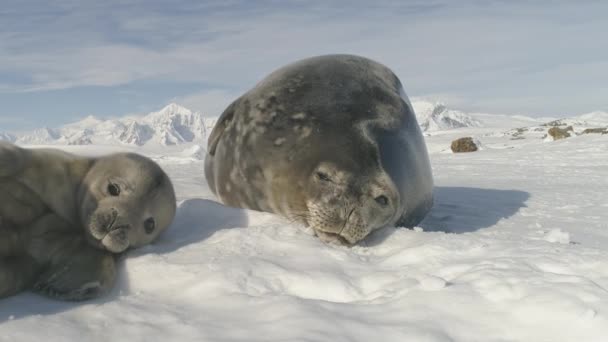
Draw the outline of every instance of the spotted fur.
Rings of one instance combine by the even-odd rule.
[[[273,212],[312,227],[322,239],[351,244],[359,242],[376,229],[389,225],[415,226],[425,215],[432,205],[432,175],[426,147],[412,108],[399,80],[390,69],[369,59],[350,55],[330,55],[310,58],[285,66],[272,73],[235,101],[225,110],[211,134],[205,164],[205,174],[211,188],[223,203],[233,206]]]

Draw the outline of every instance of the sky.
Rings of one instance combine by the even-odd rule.
[[[608,46],[605,36],[608,31],[608,2],[604,1],[435,0],[413,1],[250,0],[170,1],[146,0],[56,0],[3,0],[0,9],[0,131],[21,130],[44,126],[53,127],[88,116],[113,117],[154,111],[173,101],[209,116],[218,116],[229,103],[274,69],[300,59],[320,54],[345,53],[365,56],[385,64],[399,76],[409,97],[443,102],[452,108],[468,111],[536,116],[568,116],[599,110],[608,111]]]

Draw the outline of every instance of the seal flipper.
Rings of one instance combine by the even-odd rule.
[[[116,275],[116,268],[114,255],[105,251],[99,250],[87,245],[82,245],[77,250],[70,254],[68,258],[61,263],[50,265],[50,267],[38,277],[33,286],[34,291],[47,296],[63,300],[74,301],[80,301],[98,297],[108,292],[114,286]]]
[[[24,150],[20,148],[13,144],[4,141],[0,141],[0,177],[7,177],[12,176],[16,174],[23,169],[25,162],[25,155]]]
[[[45,265],[34,281],[33,286],[34,291],[47,296],[63,300],[78,301],[98,297],[109,291],[114,285],[116,275],[115,256],[111,253],[91,246],[82,234],[59,216],[54,214],[48,214],[37,220],[29,229],[29,237],[26,247],[28,254],[40,263]]]
[[[239,102],[240,98],[230,104],[224,111],[219,118],[214,127],[211,134],[208,139],[208,152],[211,156],[215,155],[216,148],[222,135],[226,129],[231,123],[235,113],[236,107]]]
[[[0,298],[8,297],[16,294],[29,288],[35,279],[35,276],[39,270],[39,266],[31,257],[25,256],[12,256],[8,257],[0,256]]]
[[[410,212],[404,213],[399,219],[394,226],[399,227],[412,228],[418,225],[426,216],[431,209],[433,205],[433,199],[432,197],[425,201],[419,205]]]

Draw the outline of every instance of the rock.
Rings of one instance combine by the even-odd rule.
[[[451,149],[454,153],[469,152],[473,152],[478,150],[478,147],[471,137],[464,137],[453,141],[451,145]]]
[[[524,133],[528,131],[528,128],[522,127],[523,128],[518,128],[511,134],[512,136],[511,140],[518,140],[525,139],[524,134]]]
[[[573,132],[573,127],[569,126],[563,129],[556,126],[551,128],[548,131],[548,135],[552,137],[554,141],[555,140],[558,140],[567,138],[571,136],[569,132]]]
[[[564,126],[568,125],[561,119],[557,120],[555,120],[541,125],[544,126],[548,126],[555,127],[560,126]]]
[[[588,128],[583,131],[582,130],[582,134],[608,134],[608,127],[604,128]]]

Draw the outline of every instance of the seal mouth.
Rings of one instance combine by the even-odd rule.
[[[313,229],[315,228],[312,229],[316,232],[315,233],[322,241],[330,243],[335,243],[346,246],[351,247],[355,245],[355,243],[351,242],[339,233],[328,232],[318,229]]]
[[[120,253],[124,251],[129,247],[130,243],[128,242],[126,230],[117,228],[111,231],[103,238],[100,241],[103,247],[107,250],[113,253]]]
[[[125,250],[130,246],[129,235],[130,225],[127,223],[122,221],[116,210],[112,209],[109,213],[100,213],[92,215],[92,218],[87,230],[87,236],[90,236],[89,241],[99,248],[106,250],[113,253],[119,253]]]
[[[348,213],[342,225],[337,232],[335,231],[330,232],[320,228],[312,227],[315,233],[322,241],[330,243],[335,243],[346,246],[351,247],[355,245],[358,241],[351,241],[346,237],[342,234],[346,228],[352,216],[355,211],[355,208],[352,208]]]
[[[114,230],[121,228],[120,226],[116,227],[115,226],[118,220],[118,212],[113,209],[108,213],[93,213],[90,217],[88,225],[88,230],[93,237],[97,240],[102,240],[109,233]]]
[[[344,230],[346,226],[350,220],[351,217],[355,210],[355,208],[352,208],[347,216],[341,229],[338,233],[338,235],[342,235],[341,234]]]

